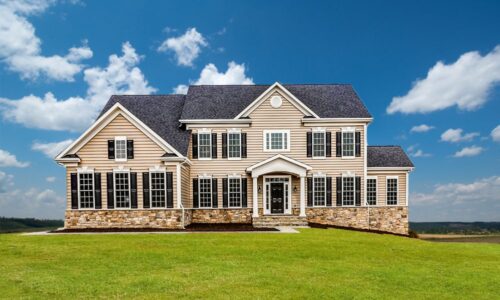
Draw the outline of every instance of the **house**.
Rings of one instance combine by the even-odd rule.
[[[191,223],[245,223],[261,227],[315,223],[408,234],[408,201],[409,175],[414,166],[400,146],[367,146],[368,125],[374,120],[350,84],[335,84],[275,85],[210,85],[190,86],[187,95],[118,95],[112,96],[93,125],[57,157],[56,161],[66,168],[67,200],[64,228],[182,228]]]

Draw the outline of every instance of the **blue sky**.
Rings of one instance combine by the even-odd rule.
[[[220,84],[233,83],[351,83],[375,118],[369,128],[369,145],[398,144],[408,151],[417,168],[411,175],[410,216],[411,221],[500,221],[500,127],[500,92],[500,33],[500,3],[493,1],[345,1],[265,1],[171,1],[8,1],[0,0],[0,62],[0,215],[62,218],[64,207],[64,170],[48,157],[80,134],[112,93],[171,93],[190,83]],[[78,118],[67,112],[79,111]]]

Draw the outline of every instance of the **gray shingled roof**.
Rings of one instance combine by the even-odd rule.
[[[249,105],[271,85],[192,85],[189,88],[186,98],[186,102],[180,119],[231,119],[235,117]],[[371,115],[350,84],[311,84],[289,85],[282,85],[302,102],[319,116],[323,118],[369,118]]]
[[[404,151],[400,146],[368,146],[368,157],[367,161],[368,167],[415,167],[411,161]]]
[[[168,143],[183,155],[187,154],[189,138],[190,132],[179,128],[179,121],[185,99],[185,95],[113,95],[103,109],[101,115],[118,102],[127,109]]]

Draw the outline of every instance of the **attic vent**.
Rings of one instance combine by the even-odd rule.
[[[271,98],[271,105],[273,108],[277,108],[281,107],[282,103],[282,98],[279,96],[274,96],[272,97]]]

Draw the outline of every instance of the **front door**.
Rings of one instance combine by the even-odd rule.
[[[271,192],[271,213],[274,214],[280,214],[284,213],[284,183],[279,182],[281,183],[272,183],[270,184]]]

